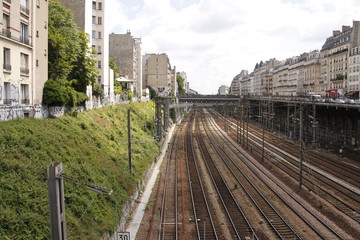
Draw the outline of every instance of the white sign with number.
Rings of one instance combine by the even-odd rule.
[[[130,240],[130,232],[118,232],[117,235],[117,240]]]

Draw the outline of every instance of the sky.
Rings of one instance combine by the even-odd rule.
[[[354,20],[360,22],[360,0],[106,0],[109,33],[125,34],[129,29],[133,37],[140,37],[142,42],[142,54],[151,53],[165,53],[169,56],[171,67],[176,66],[176,72],[186,72],[190,88],[202,94],[216,94],[221,85],[230,86],[232,79],[243,70],[253,71],[256,63],[274,58],[280,61],[313,50],[320,50],[326,39],[332,35],[333,30],[340,30],[343,25],[352,26]]]

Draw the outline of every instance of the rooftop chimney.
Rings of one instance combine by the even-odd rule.
[[[344,26],[343,24],[342,28],[342,32],[346,32],[346,31],[350,30],[350,26]]]
[[[335,37],[341,33],[339,30],[334,30],[333,33],[333,37]]]

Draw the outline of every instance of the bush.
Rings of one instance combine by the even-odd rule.
[[[66,80],[58,80],[48,79],[45,83],[43,91],[43,104],[49,106],[64,106],[70,101],[70,97],[68,93],[68,89],[65,85]]]

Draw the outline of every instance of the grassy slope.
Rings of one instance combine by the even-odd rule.
[[[0,239],[50,239],[50,232],[47,181],[47,167],[53,162],[62,162],[65,174],[115,190],[110,197],[93,192],[65,180],[65,197],[68,239],[99,239],[103,232],[113,230],[119,217],[119,210],[128,197],[134,191],[136,183],[143,175],[145,171],[154,159],[159,150],[157,143],[153,140],[154,130],[154,105],[150,103],[132,103],[128,104],[106,107],[101,109],[80,113],[76,116],[65,116],[60,118],[40,120],[32,119],[17,120],[8,122],[0,122]],[[129,176],[127,156],[127,110],[128,106],[146,119],[144,120],[132,113],[132,155],[134,176]]]

